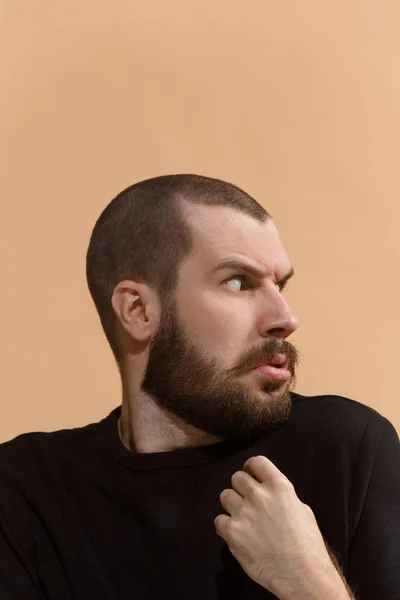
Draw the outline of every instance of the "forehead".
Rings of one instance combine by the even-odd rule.
[[[240,258],[241,254],[256,262],[267,271],[285,270],[291,265],[279,236],[276,226],[271,219],[263,223],[258,221],[247,215],[231,208],[219,206],[190,205],[184,213],[193,232],[194,248],[189,260],[195,266],[206,270],[211,269],[220,261],[228,256]]]

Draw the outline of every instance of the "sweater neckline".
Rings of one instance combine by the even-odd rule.
[[[142,470],[161,469],[194,465],[206,464],[228,456],[240,449],[253,445],[257,438],[247,440],[225,440],[208,445],[178,449],[174,450],[150,453],[136,453],[131,451],[126,448],[119,437],[118,424],[118,420],[121,414],[121,404],[110,412],[100,423],[104,442],[107,449],[111,454],[113,459],[117,462],[132,470]]]

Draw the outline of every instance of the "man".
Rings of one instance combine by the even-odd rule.
[[[269,213],[244,191],[220,180],[192,175],[175,175],[150,179],[127,188],[105,208],[94,227],[87,254],[87,283],[121,375],[123,403],[98,423],[70,430],[28,433],[0,445],[0,599],[5,600],[265,600],[272,597],[287,600],[400,600],[400,444],[395,428],[383,415],[358,402],[335,395],[308,397],[294,392],[299,353],[286,339],[299,327],[282,291],[294,272]]]

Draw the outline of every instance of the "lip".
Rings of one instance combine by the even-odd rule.
[[[252,368],[255,369],[261,367],[269,366],[276,367],[281,369],[288,370],[289,365],[289,361],[286,355],[284,354],[278,354],[269,361],[268,362],[266,358]]]
[[[271,380],[286,382],[290,380],[291,374],[289,370],[279,367],[274,367],[270,365],[266,365],[253,369],[258,373],[267,378]]]

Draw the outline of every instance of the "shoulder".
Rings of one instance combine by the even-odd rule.
[[[92,423],[85,426],[48,432],[39,431],[24,433],[0,444],[0,485],[6,481],[26,481],[33,480],[39,470],[42,472],[54,470],[56,466],[79,458],[86,454],[90,447],[98,446],[102,439],[99,435],[99,423]]]
[[[293,416],[296,423],[304,427],[308,424],[310,430],[325,437],[327,442],[331,441],[340,443],[347,442],[352,446],[376,446],[379,441],[384,442],[383,438],[388,435],[392,444],[400,441],[396,429],[389,419],[373,408],[356,400],[344,396],[331,394],[312,396],[306,396],[294,393],[293,398]]]

